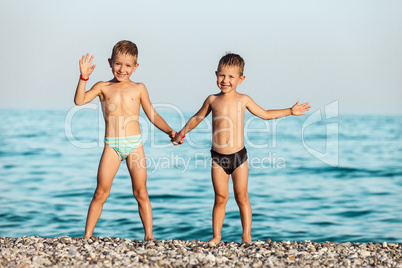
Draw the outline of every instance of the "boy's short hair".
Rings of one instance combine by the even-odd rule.
[[[228,52],[227,54],[220,59],[218,66],[218,71],[221,66],[225,66],[234,67],[239,69],[240,75],[243,75],[244,67],[245,63],[243,59],[240,55]]]
[[[121,40],[123,41],[119,41],[113,48],[112,54],[111,56],[111,60],[113,60],[116,55],[120,53],[120,54],[133,56],[135,60],[135,64],[137,63],[138,51],[136,44],[133,43],[133,42],[126,40]]]

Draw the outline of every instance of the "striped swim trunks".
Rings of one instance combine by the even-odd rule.
[[[105,144],[106,144],[110,146],[115,150],[119,157],[121,161],[125,160],[131,153],[134,150],[141,144],[142,140],[141,134],[132,136],[124,137],[105,137]]]

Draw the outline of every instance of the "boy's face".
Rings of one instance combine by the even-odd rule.
[[[111,68],[112,68],[112,72],[116,80],[120,82],[124,81],[129,79],[131,75],[136,69],[139,65],[134,57],[130,55],[123,55],[119,53],[118,52],[113,59],[109,59],[109,63]]]
[[[218,71],[216,71],[217,80],[217,84],[220,89],[222,93],[226,94],[232,92],[236,90],[238,84],[241,84],[245,77],[244,75],[240,75],[238,68],[230,66],[219,66]]]

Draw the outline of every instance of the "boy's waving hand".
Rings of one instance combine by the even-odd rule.
[[[307,103],[299,104],[299,100],[291,109],[291,114],[294,115],[305,115],[305,113],[304,112],[309,110],[312,107],[307,105],[309,105],[308,101]]]

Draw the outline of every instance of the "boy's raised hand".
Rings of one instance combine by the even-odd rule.
[[[91,66],[92,64],[93,58],[93,54],[89,59],[89,53],[86,53],[88,54],[82,56],[82,59],[79,60],[81,76],[86,79],[89,78],[90,75],[93,71],[96,66],[96,65]]]
[[[305,115],[304,111],[309,111],[309,110],[311,107],[308,102],[303,104],[299,104],[299,100],[291,109],[291,114],[294,115]]]

